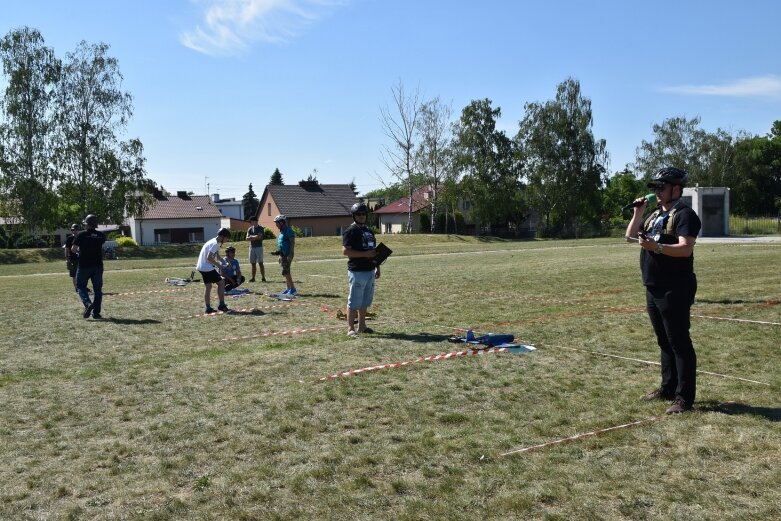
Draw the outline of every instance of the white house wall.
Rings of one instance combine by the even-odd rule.
[[[140,245],[155,245],[155,229],[172,229],[195,228],[203,228],[204,232],[204,240],[208,240],[215,237],[222,224],[221,218],[187,219],[155,219],[147,220],[143,219],[139,220],[130,218],[128,221],[131,231],[132,238]]]

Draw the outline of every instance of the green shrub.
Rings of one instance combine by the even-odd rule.
[[[115,239],[119,247],[139,247],[135,240],[131,237],[124,236],[120,236]]]

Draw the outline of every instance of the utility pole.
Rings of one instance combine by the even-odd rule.
[[[209,196],[209,183],[206,181],[210,178],[207,176],[204,177],[205,187],[205,195]]]

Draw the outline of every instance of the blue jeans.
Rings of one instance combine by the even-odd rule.
[[[104,270],[102,266],[86,267],[79,266],[76,273],[76,281],[77,291],[85,307],[93,303],[93,314],[100,314],[101,310],[102,300],[103,272]],[[91,280],[94,293],[94,301],[91,302],[87,289],[87,282]]]

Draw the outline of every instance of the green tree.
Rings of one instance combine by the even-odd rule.
[[[628,203],[647,192],[644,181],[637,179],[634,173],[626,169],[623,171],[615,173],[613,177],[607,179],[602,195],[602,205],[606,217],[616,217],[623,218],[621,208]]]
[[[654,137],[652,141],[642,141],[636,152],[635,172],[645,180],[650,180],[654,173],[664,167],[671,166],[686,170],[692,180],[700,177],[704,177],[703,172],[707,171],[707,165],[702,164],[702,152],[707,133],[699,127],[700,118],[672,117],[652,126]]]
[[[260,203],[253,189],[252,183],[250,183],[248,188],[248,192],[243,195],[242,202],[243,214],[245,221],[252,217],[256,217],[257,215]]]
[[[0,191],[9,203],[6,207],[6,211],[23,219],[30,234],[38,227],[51,227],[56,223],[51,208],[56,205],[56,198],[53,193],[54,171],[51,166],[52,97],[60,72],[60,64],[51,48],[45,47],[43,36],[36,30],[25,27],[9,32],[0,42],[0,58],[7,84],[0,106],[2,117],[0,121]]]
[[[141,192],[148,184],[144,169],[143,146],[138,138],[122,143],[119,138],[132,114],[132,97],[121,89],[122,76],[116,59],[107,55],[109,46],[102,43],[92,45],[82,41],[75,52],[66,55],[56,93],[57,112],[56,117],[57,130],[55,159],[62,185],[61,194],[74,198],[82,215],[88,212],[99,212],[101,220],[110,219],[119,224],[125,211],[133,211],[144,198],[140,196],[135,202],[116,190]]]
[[[516,139],[529,180],[531,196],[535,206],[545,219],[545,228],[549,234],[569,236],[576,235],[579,224],[597,224],[601,216],[601,193],[602,178],[606,174],[608,158],[605,141],[595,139],[592,130],[593,120],[590,100],[582,96],[580,85],[577,80],[570,78],[558,85],[556,99],[541,103],[527,103]]]
[[[277,167],[271,176],[269,184],[272,185],[277,186],[284,185],[284,183],[282,175],[279,169]]]
[[[454,129],[452,146],[453,150],[454,167],[461,175],[462,195],[470,200],[472,218],[492,229],[494,225],[504,226],[508,223],[520,224],[526,217],[524,210],[524,192],[513,143],[503,132],[496,129],[496,123],[501,114],[501,108],[493,109],[491,99],[474,100],[462,110],[461,116]],[[448,183],[448,190],[456,190],[455,183]]]
[[[756,137],[742,140],[736,146],[734,166],[735,175],[730,198],[732,212],[746,214],[777,214],[781,208],[779,204],[781,200],[781,121],[775,121],[769,133],[763,137]]]

